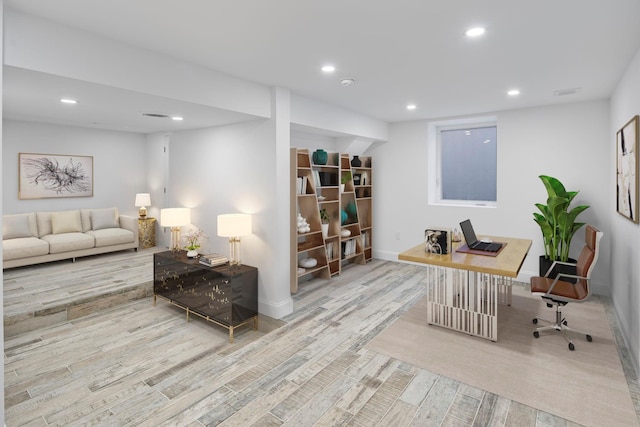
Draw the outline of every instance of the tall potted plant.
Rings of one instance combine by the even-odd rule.
[[[545,255],[540,257],[540,275],[544,275],[554,261],[568,262],[571,241],[577,230],[586,224],[576,221],[577,216],[590,206],[580,205],[569,209],[571,203],[579,191],[567,191],[564,186],[558,179],[544,175],[539,176],[548,192],[547,204],[536,203],[535,205],[540,212],[534,212],[534,220],[541,228],[545,250]]]

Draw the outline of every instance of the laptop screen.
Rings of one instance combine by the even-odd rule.
[[[460,223],[460,226],[465,239],[467,246],[475,244],[478,240],[471,223],[469,219],[466,220]]]

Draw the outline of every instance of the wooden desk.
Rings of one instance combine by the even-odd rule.
[[[511,279],[517,276],[531,245],[531,240],[514,238],[486,236],[497,242],[503,242],[507,244],[497,256],[489,256],[455,252],[460,243],[454,244],[452,253],[447,255],[438,255],[424,252],[424,243],[399,254],[398,259],[427,265],[428,292],[427,317],[428,323],[437,325],[495,341],[497,341],[497,304],[511,304]]]

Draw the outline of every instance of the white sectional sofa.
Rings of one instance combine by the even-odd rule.
[[[117,208],[107,208],[105,209],[82,209],[48,212],[35,212],[3,215],[3,269],[65,259],[73,259],[79,257],[115,251],[138,248],[138,217],[119,215]]]

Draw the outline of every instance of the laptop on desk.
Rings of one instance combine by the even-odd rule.
[[[465,239],[467,245],[469,249],[480,251],[491,252],[497,252],[502,248],[503,244],[495,242],[486,242],[478,240],[472,225],[469,219],[468,219],[460,223],[460,226]]]

